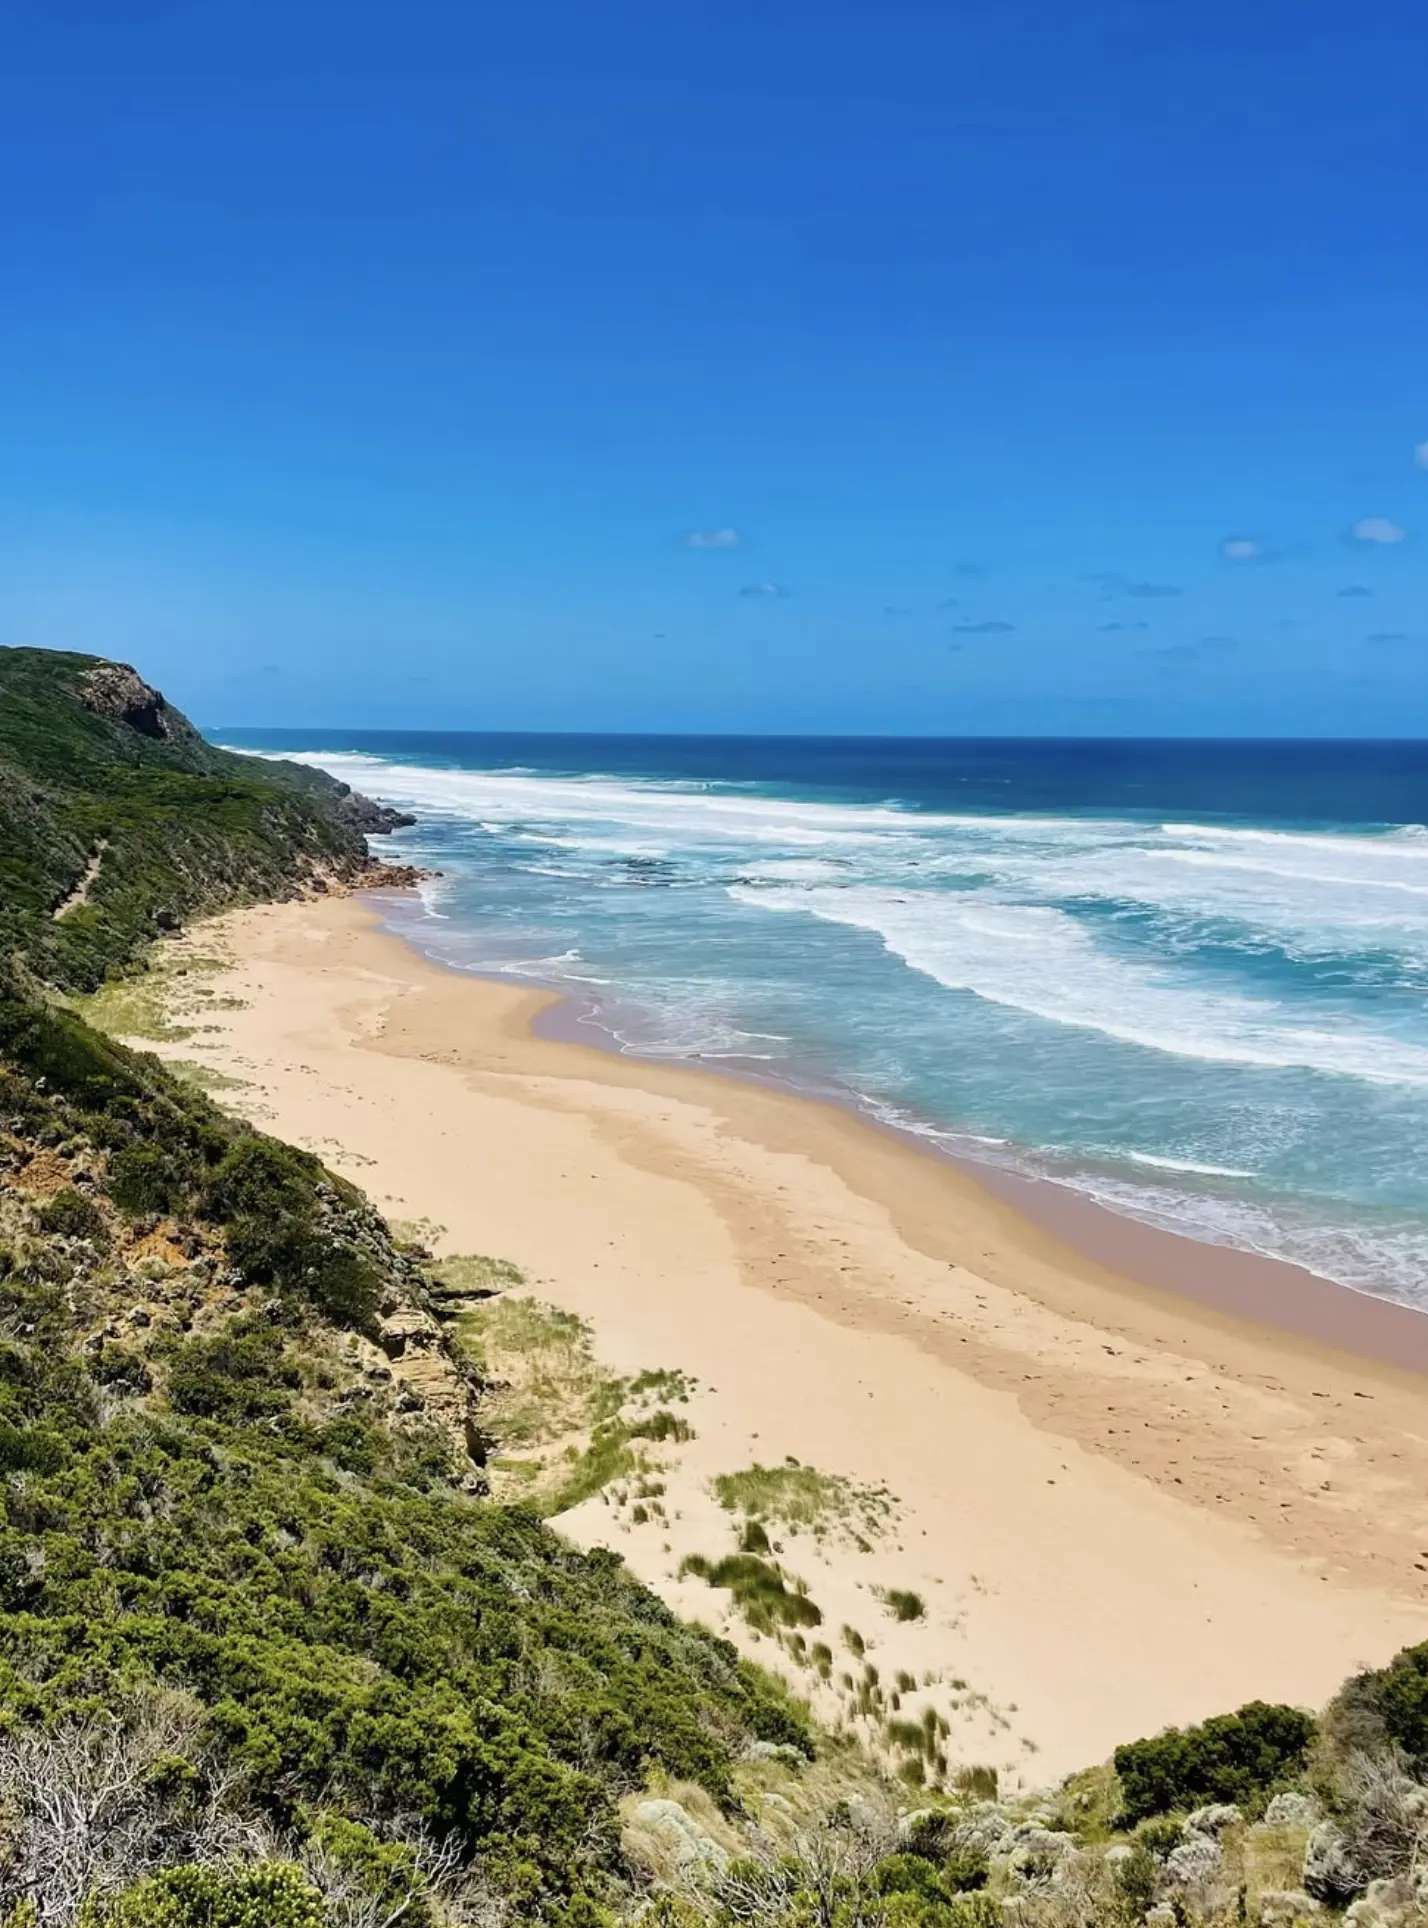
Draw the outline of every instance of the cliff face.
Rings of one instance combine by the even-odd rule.
[[[92,988],[111,970],[130,961],[154,935],[189,916],[235,903],[292,895],[321,879],[356,880],[370,861],[365,838],[411,821],[351,792],[348,786],[299,764],[240,757],[207,744],[189,721],[129,666],[80,654],[0,649],[0,959],[66,988]]]

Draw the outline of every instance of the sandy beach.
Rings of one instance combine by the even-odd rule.
[[[590,1322],[599,1359],[620,1374],[668,1368],[697,1382],[685,1409],[694,1437],[661,1449],[662,1520],[592,1498],[559,1522],[579,1542],[612,1544],[678,1610],[720,1626],[764,1662],[781,1666],[832,1720],[851,1716],[838,1674],[912,1677],[907,1711],[938,1710],[954,1763],[996,1765],[1005,1783],[1040,1784],[1105,1756],[1117,1742],[1261,1697],[1319,1705],[1349,1671],[1428,1635],[1428,1385],[1425,1321],[1274,1266],[1128,1228],[1057,1220],[835,1107],[690,1068],[639,1062],[531,1028],[554,1002],[547,994],[441,970],[386,932],[371,904],[334,899],[245,910],[198,929],[169,953],[221,957],[196,1034],[158,1049],[238,1080],[220,1100],[320,1154],[394,1217],[439,1225],[441,1252],[491,1254],[522,1267],[531,1293]],[[684,1557],[731,1552],[736,1523],[710,1490],[715,1477],[789,1459],[896,1502],[878,1532],[785,1536],[779,1557],[818,1605],[835,1669],[826,1686],[726,1611],[729,1595],[677,1572]],[[926,1612],[900,1622],[883,1598],[915,1591]]]

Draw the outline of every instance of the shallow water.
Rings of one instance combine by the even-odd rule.
[[[1428,831],[1428,745],[938,743],[336,734],[230,733],[235,745],[297,755],[421,816],[390,850],[445,873],[402,918],[404,932],[442,961],[582,991],[626,1047],[645,1055],[747,1063],[837,1096],[971,1154],[1058,1178],[1154,1223],[1297,1261],[1347,1284],[1428,1305]]]

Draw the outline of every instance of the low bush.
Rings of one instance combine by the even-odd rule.
[[[1123,1791],[1122,1825],[1131,1826],[1150,1817],[1211,1802],[1232,1802],[1254,1809],[1274,1788],[1303,1773],[1316,1729],[1315,1717],[1298,1708],[1255,1701],[1230,1714],[1213,1717],[1197,1727],[1167,1730],[1155,1737],[1123,1745],[1115,1750],[1114,1763]]]
[[[107,1225],[103,1214],[95,1203],[73,1188],[65,1188],[53,1194],[41,1204],[36,1215],[37,1226],[42,1232],[61,1237],[87,1240],[96,1245],[108,1243]]]
[[[234,1423],[249,1422],[287,1410],[290,1392],[301,1385],[301,1373],[287,1361],[283,1335],[270,1327],[237,1320],[216,1335],[184,1344],[172,1355],[168,1370],[168,1391],[171,1404],[182,1413]]]
[[[1324,1721],[1325,1740],[1340,1756],[1390,1747],[1399,1750],[1416,1773],[1428,1776],[1428,1642],[1402,1649],[1385,1668],[1362,1671],[1345,1683],[1326,1711]]]
[[[148,1143],[122,1146],[110,1159],[108,1181],[110,1196],[121,1211],[135,1218],[169,1212],[180,1207],[185,1200],[193,1174],[181,1161],[162,1148]]]
[[[330,1919],[322,1897],[293,1865],[270,1863],[238,1870],[213,1865],[176,1867],[138,1884],[108,1906],[101,1903],[91,1908],[81,1928],[330,1928]]]

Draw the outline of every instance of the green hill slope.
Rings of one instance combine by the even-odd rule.
[[[131,669],[86,655],[0,649],[0,956],[19,957],[39,978],[71,988],[93,988],[111,968],[130,959],[167,923],[239,900],[278,897],[320,876],[351,878],[368,862],[363,830],[386,828],[390,819],[323,774],[292,763],[264,762],[215,749]]]
[[[241,1125],[150,1058],[97,1033],[53,995],[133,965],[161,926],[184,914],[361,874],[369,861],[360,826],[384,815],[316,772],[217,752],[131,671],[88,657],[9,651],[0,666],[0,1375],[0,1921],[106,1921],[113,1893],[156,1868],[231,1855],[305,1857],[374,1908],[380,1891],[410,1924],[447,1918],[468,1905],[541,1914],[621,1886],[616,1800],[658,1770],[727,1797],[734,1760],[753,1739],[808,1748],[805,1720],[725,1643],[682,1625],[611,1556],[577,1554],[530,1513],[485,1499],[479,1378],[446,1339],[448,1307],[362,1195],[311,1157]],[[54,1816],[94,1801],[117,1777],[124,1790],[106,1828],[54,1839]],[[227,1921],[212,1895],[147,1902],[131,1922]],[[395,1355],[419,1347],[420,1376]]]

